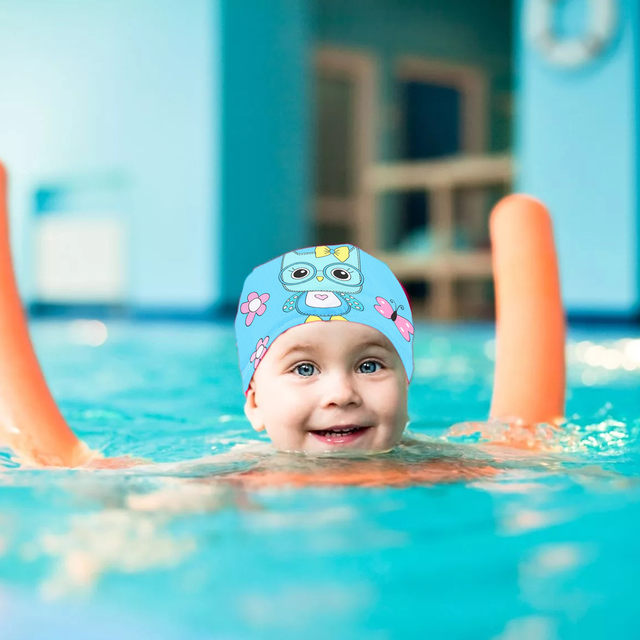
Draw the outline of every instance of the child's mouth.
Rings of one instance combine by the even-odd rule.
[[[369,429],[372,428],[367,426],[347,425],[348,426],[333,427],[329,429],[311,431],[310,433],[322,442],[335,445],[348,443],[357,439]]]

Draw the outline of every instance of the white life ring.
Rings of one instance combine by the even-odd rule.
[[[588,0],[589,6],[589,13],[588,24],[584,34],[580,37],[561,40],[556,38],[553,32],[552,19],[557,0],[528,0],[527,9],[524,13],[526,33],[530,42],[539,49],[549,61],[559,66],[568,67],[575,67],[585,63],[596,57],[605,47],[614,35],[617,19],[616,0]]]

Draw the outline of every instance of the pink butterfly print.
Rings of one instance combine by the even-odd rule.
[[[411,337],[414,333],[414,328],[410,321],[402,316],[398,315],[398,309],[404,309],[403,305],[396,306],[395,308],[391,305],[396,303],[392,300],[390,302],[381,297],[375,297],[378,304],[373,307],[386,318],[391,319],[406,341],[410,341]]]

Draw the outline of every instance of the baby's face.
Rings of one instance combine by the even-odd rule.
[[[277,449],[288,451],[323,452],[341,450],[368,451],[385,451],[397,444],[407,423],[407,377],[399,355],[388,339],[376,329],[355,322],[334,320],[311,322],[291,328],[273,342],[256,370],[247,393],[245,411],[254,428],[259,431],[265,429]]]

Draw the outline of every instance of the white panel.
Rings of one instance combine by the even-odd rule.
[[[92,215],[88,217],[77,214],[59,214],[41,217],[36,224],[35,251],[36,260],[35,271],[36,297],[40,302],[57,303],[117,303],[125,301],[125,232],[121,221],[113,218]]]

